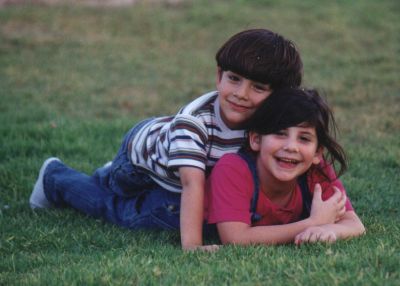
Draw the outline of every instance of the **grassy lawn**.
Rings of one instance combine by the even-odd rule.
[[[397,0],[331,1],[306,0],[202,1],[188,1],[175,5],[141,3],[131,7],[25,6],[4,6],[0,11],[0,285],[142,285],[400,285],[400,79],[400,23],[398,19],[400,4]],[[133,232],[91,219],[70,210],[32,211],[28,205],[28,199],[43,159],[56,155],[71,166],[89,173],[113,157],[125,132],[140,119],[150,116],[175,113],[180,106],[203,93],[215,88],[215,52],[228,37],[241,30],[254,27],[267,27],[293,40],[302,52],[305,68],[305,85],[319,88],[325,92],[334,109],[341,132],[340,139],[350,156],[350,169],[342,178],[354,207],[367,228],[367,235],[350,241],[342,241],[332,245],[317,244],[298,247],[291,245],[272,247],[259,246],[245,247],[228,246],[215,253],[182,253],[178,233],[158,232]]]

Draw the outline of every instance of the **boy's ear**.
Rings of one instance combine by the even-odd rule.
[[[319,147],[316,152],[312,161],[312,164],[317,165],[321,162],[321,160],[323,153],[323,147]]]
[[[254,151],[256,152],[260,151],[261,139],[261,135],[255,132],[251,131],[250,131],[248,135],[250,148]]]
[[[216,79],[216,84],[218,85],[220,82],[222,77],[223,71],[221,68],[221,67],[218,66],[217,68]]]

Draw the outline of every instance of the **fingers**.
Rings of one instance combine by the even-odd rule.
[[[333,186],[334,192],[334,193],[331,197],[330,199],[335,200],[333,201],[340,202],[342,200],[344,195],[343,194],[336,186]]]
[[[318,233],[311,233],[308,238],[308,242],[310,243],[314,243],[319,240],[320,234]]]
[[[312,232],[308,229],[306,229],[306,230],[296,235],[295,240],[296,241],[294,241],[296,245],[299,245],[303,243],[307,243],[309,240]]]
[[[302,241],[304,242],[313,243],[319,240],[320,234],[321,233],[317,232],[309,231],[311,232],[306,232],[304,236],[302,237]]]
[[[346,211],[345,205],[347,200],[347,198],[345,194],[341,192],[338,188],[334,186],[334,188],[333,186],[335,192],[334,196],[339,193],[340,193],[340,197],[338,198],[337,205],[337,213],[336,217],[335,222],[341,219],[344,215]]]
[[[317,183],[314,187],[314,191],[312,199],[312,205],[317,205],[321,203],[322,203],[322,190],[321,185]]]
[[[311,207],[310,215],[310,219],[314,226],[334,223],[342,219],[346,212],[346,208],[345,207],[347,199],[346,195],[342,191],[336,187],[333,187],[333,195],[324,201],[322,198],[322,189],[320,184],[316,184],[314,188],[314,192],[313,199]],[[313,237],[306,239],[314,239]]]
[[[318,199],[316,200],[322,201],[322,190],[321,185],[317,183],[316,185],[315,183],[314,192],[313,199]]]
[[[343,206],[345,205],[347,198],[345,194],[338,188],[335,186],[333,186],[334,193],[328,200],[329,202],[329,200],[337,203],[338,205]],[[320,184],[315,184],[313,198],[316,198],[322,201],[322,189]]]
[[[196,250],[207,252],[216,252],[218,249],[219,251],[220,245],[216,245],[214,244],[212,245],[206,245],[198,246],[194,248],[190,249],[187,250],[190,251],[198,251]]]
[[[337,238],[335,234],[336,233],[330,232],[326,232],[322,234],[321,235],[319,239],[320,242],[333,243],[337,240]]]
[[[346,209],[344,205],[341,207],[339,207],[337,213],[335,221],[336,222],[342,219],[346,212]]]
[[[216,244],[212,245],[207,245],[203,246],[203,249],[201,249],[207,252],[217,252],[215,251],[219,250],[220,246],[219,245],[215,245]]]
[[[344,206],[346,202],[347,198],[345,194],[342,192],[335,186],[333,186],[333,188],[335,192],[335,194],[339,194],[340,195],[338,201],[337,201],[339,205],[340,205]]]
[[[336,235],[333,231],[322,229],[324,228],[318,227],[311,227],[302,232],[297,235],[296,235],[294,243],[297,245],[300,245],[304,243],[314,243],[319,242],[332,243],[336,241],[337,239]]]
[[[295,236],[295,240],[294,241],[295,245],[301,245],[303,241],[302,237],[302,233],[299,234]]]

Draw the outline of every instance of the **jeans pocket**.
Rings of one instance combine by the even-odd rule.
[[[152,210],[148,212],[138,214],[135,218],[128,226],[128,228],[136,230],[179,230],[179,211],[175,211],[176,206],[169,205],[167,206],[161,206]]]
[[[175,204],[167,204],[163,206],[156,209],[152,210],[151,214],[152,220],[155,226],[161,229],[170,230],[179,230],[180,226],[180,206]]]
[[[135,199],[134,210],[134,216],[131,221],[129,228],[134,229],[148,229],[171,230],[178,230],[180,226],[180,194],[174,193],[158,188],[144,191],[138,194]]]
[[[154,184],[152,180],[149,175],[140,170],[131,163],[128,158],[126,153],[122,153],[113,163],[113,168],[111,172],[110,185],[113,192],[125,197],[129,197],[135,195]]]

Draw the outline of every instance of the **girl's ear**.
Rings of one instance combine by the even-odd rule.
[[[321,162],[321,160],[323,153],[323,147],[319,147],[314,156],[313,161],[312,159],[312,164],[317,165]]]
[[[249,140],[249,144],[252,150],[253,151],[257,152],[260,151],[261,139],[261,135],[255,132],[251,131],[250,131],[248,136]]]

